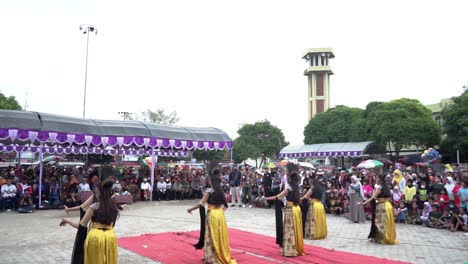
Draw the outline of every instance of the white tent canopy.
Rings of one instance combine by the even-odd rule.
[[[334,143],[311,144],[303,145],[290,145],[283,148],[279,153],[279,157],[286,158],[294,158],[317,157],[360,157],[368,152],[379,152],[379,147],[372,141],[366,141],[364,142],[356,142]]]

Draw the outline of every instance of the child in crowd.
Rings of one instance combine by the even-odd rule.
[[[458,209],[460,210],[455,210],[454,213],[454,217],[453,215],[451,230],[452,232],[459,231],[468,231],[468,216],[466,213],[464,208],[462,207]]]
[[[403,196],[401,192],[400,191],[398,186],[395,186],[391,192],[392,192],[392,196],[393,204],[398,207],[402,199],[402,195]]]
[[[440,228],[443,226],[443,223],[441,219],[442,218],[442,214],[440,211],[440,207],[437,205],[433,205],[432,210],[432,211],[429,215],[428,224],[426,224],[430,227],[439,229]]]
[[[429,217],[431,212],[432,212],[432,207],[430,203],[428,202],[424,202],[422,212],[420,219],[422,224],[427,225],[429,221]]]
[[[449,204],[450,200],[448,194],[447,196],[447,192],[445,188],[443,188],[440,192],[439,198],[440,208],[441,206],[441,211],[445,211],[445,210]]]
[[[406,182],[407,186],[405,189],[404,196],[404,201],[406,205],[407,208],[409,208],[414,197],[415,197],[416,193],[417,192],[416,187],[413,186],[413,180],[410,179]]]
[[[428,200],[428,191],[427,186],[425,181],[422,181],[420,186],[417,192],[417,196],[420,202],[420,208],[422,208],[424,203]]]
[[[418,225],[422,223],[420,216],[421,218],[421,210],[420,210],[417,202],[413,202],[412,204],[411,202],[411,206],[408,211],[406,220],[408,224],[416,225],[417,223]]]
[[[399,203],[399,205],[395,205],[396,209],[395,207],[394,213],[395,217],[395,221],[398,223],[406,223],[407,213],[408,210],[407,209],[404,203]]]

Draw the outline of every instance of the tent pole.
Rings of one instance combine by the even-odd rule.
[[[151,202],[153,197],[154,183],[154,177],[156,162],[157,158],[155,158],[154,152],[154,148],[151,153],[151,175],[150,179],[151,185],[151,193],[150,200]]]
[[[39,150],[39,191],[38,204],[38,208],[40,208],[42,203],[42,186],[43,168],[43,144],[41,143]]]

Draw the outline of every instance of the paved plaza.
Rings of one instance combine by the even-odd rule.
[[[460,232],[452,233],[445,230],[436,230],[419,226],[397,225],[398,238],[401,243],[395,246],[386,246],[368,242],[366,238],[370,227],[370,221],[363,224],[351,223],[342,217],[328,216],[328,238],[321,241],[306,241],[306,243],[321,247],[415,263],[468,263],[468,236]],[[12,212],[0,213],[0,264],[27,263],[47,264],[58,263],[62,264],[69,263],[76,230],[70,227],[59,227],[60,218],[67,216],[64,211],[55,210],[37,211],[31,214],[20,214]],[[170,201],[158,203],[138,203],[128,206],[122,211],[115,230],[118,237],[133,236],[145,233],[156,233],[174,231],[199,230],[199,220],[197,211],[191,215],[186,212],[187,208],[196,203],[187,201]],[[242,230],[270,236],[275,236],[274,210],[257,208],[230,208],[226,212],[228,226]],[[126,250],[119,247],[119,263],[136,263],[140,264],[159,263]],[[69,217],[78,221],[78,212],[72,213]]]

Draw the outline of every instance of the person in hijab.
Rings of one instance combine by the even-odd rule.
[[[454,179],[451,177],[447,177],[447,182],[445,186],[444,186],[447,192],[447,194],[449,197],[450,201],[453,201],[454,199],[453,189],[454,189],[456,185]]]
[[[364,208],[357,203],[359,203],[363,202],[364,194],[363,187],[359,179],[354,175],[352,176],[351,177],[351,184],[350,184],[348,192],[350,197],[349,216],[349,220],[356,223],[363,222],[365,222],[366,219],[364,211]]]
[[[422,224],[427,225],[429,221],[429,215],[432,211],[432,207],[430,203],[428,202],[424,202],[424,206],[422,212],[421,218]]]
[[[305,239],[322,239],[326,238],[327,234],[327,226],[325,210],[323,203],[321,202],[322,192],[321,188],[319,186],[320,184],[317,180],[314,184],[300,200],[310,199],[310,205],[308,209],[305,224]]]
[[[396,238],[396,226],[394,220],[394,216],[393,207],[389,200],[391,195],[389,188],[386,182],[382,176],[376,178],[376,183],[373,195],[370,199],[363,203],[358,204],[365,205],[371,203],[373,210],[372,215],[371,230],[368,238],[375,242],[383,244],[394,245],[400,243]]]
[[[393,177],[392,184],[397,184],[395,185],[400,186],[400,182],[403,180],[403,176],[401,171],[398,169],[396,169],[393,174]]]

